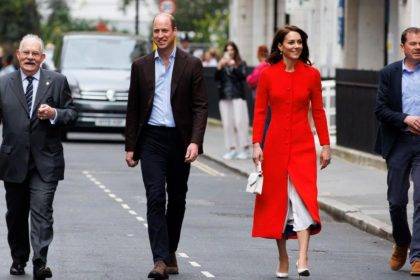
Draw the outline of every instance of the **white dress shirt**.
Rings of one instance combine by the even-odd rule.
[[[36,97],[37,92],[40,78],[40,70],[38,70],[32,77],[34,78],[32,82],[33,88],[33,92],[31,108],[29,108],[30,112],[28,113],[31,119],[34,112],[34,109]],[[22,84],[24,91],[25,95],[29,82],[27,79],[28,76],[20,69],[21,76],[22,80]],[[55,110],[55,115],[53,119],[50,119],[51,124],[55,124],[55,123],[57,116],[57,111],[54,107],[53,109]]]

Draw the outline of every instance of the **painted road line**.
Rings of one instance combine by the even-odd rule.
[[[185,253],[178,253],[179,257],[185,258],[189,258],[189,256]]]
[[[126,204],[121,204],[122,208],[127,209],[127,210],[131,208]]]
[[[112,198],[115,198],[117,196],[115,194],[109,193],[108,196]]]
[[[102,189],[106,189],[106,186],[102,185],[98,185],[98,187]]]
[[[194,267],[200,267],[202,266],[198,263],[193,261],[188,262]]]
[[[111,193],[111,190],[107,189],[104,189],[104,192],[107,193]]]
[[[145,221],[144,218],[143,218],[139,216],[137,216],[136,219],[141,222],[144,222]]]
[[[148,224],[146,223],[142,224],[144,225],[144,227],[148,228]]]
[[[131,210],[128,212],[132,215],[137,215],[137,213],[133,210]]]
[[[203,163],[198,161],[195,161],[191,164],[195,167],[208,174],[212,176],[218,176],[222,177],[226,175],[222,173]]]
[[[120,203],[123,202],[123,199],[119,198],[115,198],[115,201]]]
[[[215,278],[215,276],[209,272],[207,271],[201,271],[202,274],[208,278]]]

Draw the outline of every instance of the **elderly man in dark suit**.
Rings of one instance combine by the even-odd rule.
[[[126,161],[129,167],[136,166],[140,157],[143,181],[145,186],[147,199],[147,214],[149,237],[155,265],[147,277],[157,279],[167,279],[169,274],[178,274],[178,267],[175,254],[179,242],[182,222],[184,217],[188,179],[190,170],[190,165],[202,151],[202,146],[207,118],[207,97],[204,90],[202,72],[202,65],[200,60],[176,48],[175,41],[177,30],[174,18],[169,14],[162,13],[156,16],[153,23],[153,40],[157,47],[156,51],[135,61],[132,66],[127,113],[126,132]],[[166,191],[168,195],[168,202],[166,210]]]
[[[21,70],[0,77],[0,120],[3,124],[3,139],[0,149],[0,180],[3,180],[6,192],[8,239],[13,261],[10,271],[10,275],[22,275],[26,273],[24,269],[29,258],[31,242],[33,250],[33,279],[43,279],[53,277],[50,268],[46,267],[48,249],[53,237],[53,199],[59,180],[63,180],[64,168],[63,148],[60,139],[60,127],[74,121],[77,115],[73,105],[67,80],[63,75],[39,68],[45,57],[42,40],[37,35],[27,35],[21,40],[17,55]],[[29,212],[31,224],[30,243],[28,224]]]
[[[376,151],[381,154],[386,160],[388,171],[387,181],[388,185],[387,200],[388,198],[393,234],[395,244],[389,263],[392,270],[400,270],[406,261],[408,248],[410,251],[411,275],[420,275],[420,27],[410,27],[403,32],[401,38],[401,47],[405,55],[404,59],[391,64],[381,70],[375,113],[380,122],[376,147]],[[413,233],[411,237],[407,219],[408,190],[410,186],[409,178],[410,174],[414,185],[414,198]]]

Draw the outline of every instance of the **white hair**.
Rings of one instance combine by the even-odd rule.
[[[26,34],[21,40],[19,46],[19,50],[22,50],[22,46],[24,41],[29,40],[34,40],[39,42],[42,54],[43,52],[44,54],[44,43],[42,39],[38,36],[34,34]]]

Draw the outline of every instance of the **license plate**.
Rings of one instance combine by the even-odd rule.
[[[99,119],[95,120],[95,126],[108,127],[125,127],[125,119]]]

